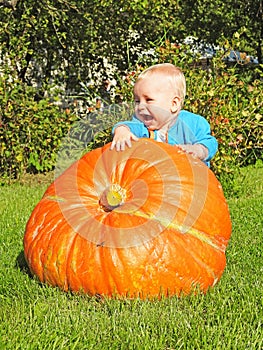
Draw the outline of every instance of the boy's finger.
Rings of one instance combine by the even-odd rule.
[[[113,140],[110,147],[110,150],[113,150],[116,144],[115,140],[114,142]]]
[[[127,145],[130,149],[132,146],[131,139],[128,139],[126,142]]]
[[[137,141],[139,140],[139,138],[133,134],[131,138],[132,140]]]

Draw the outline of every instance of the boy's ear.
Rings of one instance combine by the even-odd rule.
[[[180,109],[181,105],[181,101],[179,97],[177,96],[175,96],[172,101],[171,112],[174,113],[178,112]]]

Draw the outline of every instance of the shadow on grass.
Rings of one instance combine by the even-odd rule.
[[[22,273],[26,274],[31,278],[33,278],[33,276],[29,268],[24,255],[24,251],[21,251],[17,257],[16,260],[15,267],[21,271]]]

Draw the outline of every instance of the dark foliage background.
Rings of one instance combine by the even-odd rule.
[[[0,1],[0,149],[1,155],[0,170],[1,182],[16,178],[27,172],[46,172],[54,169],[57,155],[64,137],[68,135],[75,122],[85,118],[93,129],[94,113],[101,126],[109,115],[102,112],[102,107],[132,101],[132,89],[134,80],[140,71],[150,65],[159,62],[172,62],[184,69],[188,86],[188,94],[185,104],[186,108],[207,118],[219,143],[219,151],[213,161],[212,168],[220,176],[231,173],[238,167],[261,161],[263,140],[262,127],[262,40],[263,32],[262,1],[192,1],[113,1],[59,0],[17,1]],[[111,137],[109,124],[105,124],[105,128],[95,132],[89,138],[88,150],[110,141]],[[236,62],[229,65],[225,59],[232,49],[241,53]],[[213,52],[213,58],[201,59],[202,50],[207,44]],[[251,64],[250,55],[258,58],[258,64]],[[194,37],[191,44],[186,44],[184,40],[188,36]],[[121,116],[114,115],[113,121]]]

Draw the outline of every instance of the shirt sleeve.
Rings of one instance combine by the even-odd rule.
[[[193,144],[201,144],[206,147],[208,151],[208,155],[205,161],[207,161],[211,160],[216,153],[218,148],[218,143],[215,137],[211,135],[211,131],[210,126],[206,119],[200,116],[198,122],[196,129],[195,138],[195,142],[194,140]]]
[[[208,151],[208,157],[204,160],[207,164],[215,154],[218,148],[218,144],[216,139],[211,133],[210,125],[206,119],[200,115],[195,114],[186,110],[182,110],[179,114],[178,118],[175,124],[170,131],[170,135],[169,143],[174,144],[200,144],[206,147]]]

